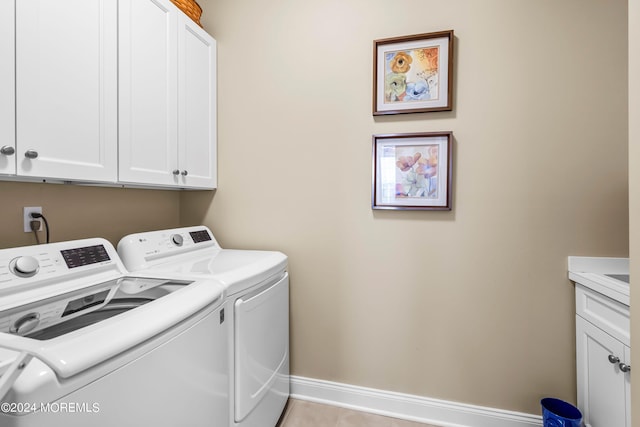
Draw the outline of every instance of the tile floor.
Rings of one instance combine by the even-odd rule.
[[[277,427],[437,427],[430,425],[397,419],[328,405],[293,399],[289,399],[286,409]]]

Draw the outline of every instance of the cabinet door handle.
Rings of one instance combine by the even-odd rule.
[[[12,155],[16,152],[15,151],[14,147],[6,145],[1,148],[0,149],[0,154],[7,155]]]
[[[29,158],[30,159],[36,159],[38,156],[38,152],[34,150],[27,150],[25,153],[25,157]]]
[[[621,363],[620,362],[619,367],[621,371],[626,373],[631,371],[631,366],[624,363]]]
[[[613,364],[619,363],[620,361],[619,357],[613,355],[609,355],[608,358],[609,362]]]
[[[172,173],[174,175],[179,175],[180,173],[181,172],[177,169],[175,170],[173,170]]]
[[[188,175],[188,171],[187,170],[183,170],[181,173],[182,176],[186,176]]]

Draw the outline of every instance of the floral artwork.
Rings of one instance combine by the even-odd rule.
[[[437,172],[438,164],[438,155],[439,147],[436,145],[428,145],[415,147],[411,146],[405,147],[399,147],[395,149],[396,161],[396,188],[395,193],[396,197],[419,197],[434,199],[438,198]]]
[[[392,52],[385,52],[385,103],[422,101],[427,100],[437,100],[439,95],[438,82],[439,66],[438,68],[439,46],[419,49],[413,49],[409,51]]]
[[[377,209],[450,209],[451,149],[451,132],[446,132],[430,133],[381,135],[374,136],[374,165],[373,195],[372,208]]]
[[[453,56],[453,31],[441,32],[374,41],[374,115],[432,111],[440,111],[451,110],[452,70],[451,60]]]

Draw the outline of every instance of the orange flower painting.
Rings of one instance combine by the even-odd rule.
[[[404,51],[397,51],[385,52],[385,103],[407,103],[419,101],[437,100],[439,95],[438,85],[439,63],[439,47],[427,47],[426,48],[412,49]],[[403,91],[399,93],[399,83]]]
[[[452,110],[454,30],[444,31],[374,40],[374,66],[373,115],[396,114]]]

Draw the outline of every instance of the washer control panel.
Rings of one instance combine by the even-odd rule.
[[[60,251],[66,264],[69,269],[91,265],[110,261],[110,258],[104,245],[100,244],[90,246],[66,249]]]
[[[9,292],[18,292],[30,286],[37,286],[45,280],[47,285],[51,282],[61,282],[65,280],[65,276],[81,271],[87,272],[108,265],[118,268],[117,255],[111,244],[103,239],[86,239],[75,241],[13,248],[0,250],[0,296]],[[29,318],[24,320],[25,324],[30,324],[37,320]]]

